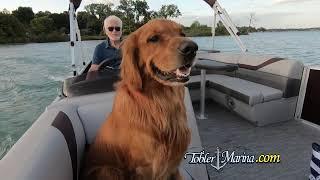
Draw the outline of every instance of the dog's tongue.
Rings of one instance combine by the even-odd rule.
[[[176,71],[176,75],[179,76],[184,76],[184,77],[189,75],[191,70],[191,66],[190,68],[186,67],[180,67],[182,68],[178,68]]]

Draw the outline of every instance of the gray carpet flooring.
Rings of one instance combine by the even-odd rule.
[[[233,164],[229,163],[223,168],[218,171],[209,165],[206,166],[211,180],[231,180],[244,179],[248,180],[252,179],[281,180],[287,179],[294,180],[299,180],[308,179],[310,172],[311,146],[312,142],[320,142],[320,131],[317,129],[299,121],[293,120],[286,122],[260,127],[255,126],[212,101],[210,99],[206,104],[208,119],[204,120],[197,120],[198,127],[203,147],[208,152],[213,156],[218,146],[221,151],[227,150],[230,152],[235,151],[235,155],[240,155],[244,153],[247,155],[255,155],[256,159],[261,154],[280,154],[280,163],[273,163]],[[193,105],[196,115],[199,111],[199,103],[195,102]]]

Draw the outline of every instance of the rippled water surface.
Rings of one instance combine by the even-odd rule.
[[[0,159],[31,125],[44,110],[55,98],[62,84],[63,79],[71,75],[70,62],[70,50],[67,42],[61,43],[25,44],[17,45],[0,45]],[[286,57],[301,61],[308,65],[315,64],[320,64],[320,31],[308,31],[304,32],[282,32],[254,33],[247,36],[240,37],[251,53],[260,54],[267,54],[279,57]],[[241,52],[230,37],[216,37],[215,42],[215,49],[231,52]],[[82,45],[77,47],[76,51],[78,52],[77,57],[89,61],[91,58],[94,48],[100,41],[85,41]],[[197,42],[201,49],[208,49],[212,48],[212,42],[211,37],[192,38]]]

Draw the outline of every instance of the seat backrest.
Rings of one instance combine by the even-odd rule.
[[[58,180],[77,180],[81,162],[81,158],[83,154],[85,146],[85,136],[82,124],[77,114],[76,107],[69,105],[65,105],[45,111],[16,143],[0,162],[0,169],[1,179],[20,180]]]
[[[103,101],[100,101],[95,103],[80,105],[78,108],[78,113],[83,124],[86,136],[86,140],[87,144],[91,144],[96,136],[97,132],[101,126],[105,121],[107,117],[112,110],[113,101],[114,97],[114,93],[109,93],[109,96],[105,96]]]

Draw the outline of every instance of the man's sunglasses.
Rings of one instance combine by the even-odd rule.
[[[122,28],[117,26],[115,27],[108,27],[108,30],[111,32],[113,32],[114,28],[116,31],[120,31],[121,29]]]

